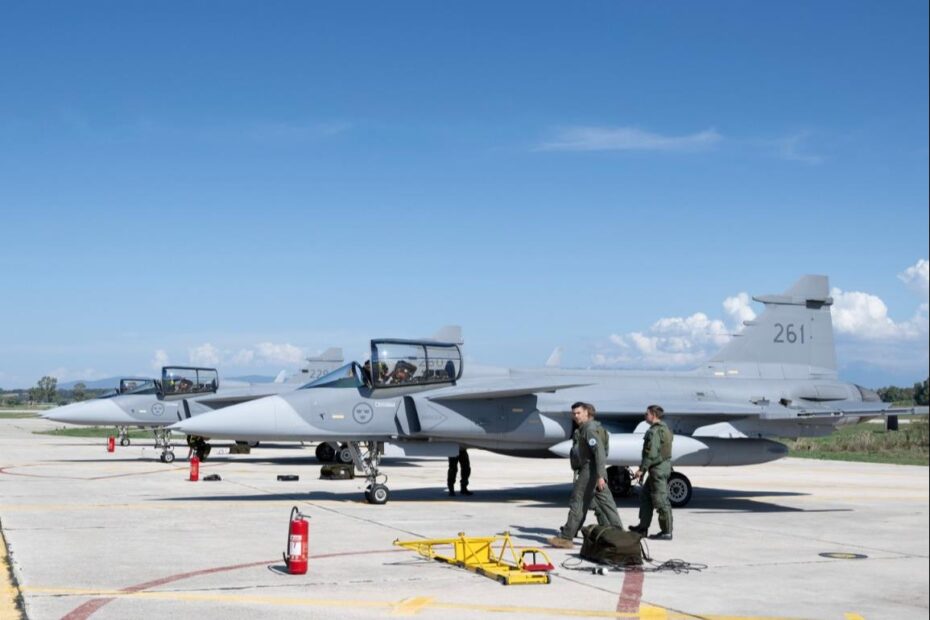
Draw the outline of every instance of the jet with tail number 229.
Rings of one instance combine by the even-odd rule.
[[[288,376],[283,370],[272,383],[248,383],[240,381],[225,381],[221,384],[215,368],[168,366],[162,368],[161,379],[130,378],[121,380],[118,390],[96,399],[69,404],[49,410],[42,415],[46,419],[71,424],[97,426],[116,426],[121,446],[128,446],[130,442],[128,431],[130,427],[148,428],[153,432],[157,449],[163,462],[173,462],[175,457],[168,426],[191,416],[274,394],[291,391],[325,375],[343,363],[343,357],[341,348],[330,348],[319,356],[308,357],[298,373]],[[204,436],[188,436],[187,441],[203,461],[211,449]],[[244,441],[255,441],[249,437]]]
[[[647,405],[660,404],[666,411],[665,419],[675,433],[672,464],[680,466],[735,466],[767,462],[786,456],[787,448],[768,438],[829,435],[836,427],[888,413],[888,406],[871,390],[838,380],[827,277],[807,275],[782,294],[756,297],[765,307],[763,313],[701,367],[683,372],[539,369],[463,368],[460,335],[450,341],[381,339],[371,341],[371,359],[364,364],[351,363],[294,392],[262,398],[183,420],[172,427],[187,434],[222,438],[348,442],[357,467],[367,478],[366,500],[383,505],[390,495],[379,466],[385,443],[396,445],[410,455],[453,455],[460,446],[525,457],[568,456],[572,431],[570,405],[577,400],[595,404],[600,422],[610,431],[609,483],[616,494],[630,489],[630,467],[639,464],[643,435],[637,431]],[[690,480],[676,471],[668,484],[673,504],[684,505],[692,495]]]

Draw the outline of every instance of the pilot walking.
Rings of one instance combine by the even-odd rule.
[[[664,414],[663,408],[657,405],[649,405],[644,418],[651,425],[644,437],[641,464],[634,478],[640,480],[648,473],[640,493],[639,523],[628,528],[645,536],[648,532],[654,511],[658,514],[660,533],[650,536],[652,540],[672,540],[672,512],[668,494],[668,480],[671,473],[671,465],[673,434],[663,420]]]
[[[572,417],[577,426],[572,438],[573,444],[570,457],[571,464],[574,471],[574,483],[569,503],[569,511],[566,523],[561,527],[559,535],[548,539],[550,545],[561,548],[570,548],[574,546],[573,540],[583,524],[588,511],[593,506],[599,524],[623,527],[615,503],[607,484],[606,459],[608,448],[608,434],[601,424],[594,419],[596,411],[593,405],[581,401],[572,405]]]
[[[460,465],[461,469],[460,489],[461,495],[469,496],[474,494],[468,490],[468,485],[471,472],[470,459],[466,449],[460,446],[458,455],[449,457],[449,462],[447,476],[448,493],[450,497],[455,497],[455,483]]]

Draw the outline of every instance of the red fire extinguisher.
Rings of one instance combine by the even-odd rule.
[[[108,437],[107,448],[107,452],[111,453],[115,451],[115,438],[114,436],[110,436]]]
[[[190,468],[189,481],[199,481],[199,470],[200,460],[195,454],[190,460]]]
[[[283,557],[289,573],[293,575],[306,574],[308,566],[308,549],[309,527],[308,516],[300,513],[295,505],[290,514],[287,547]]]

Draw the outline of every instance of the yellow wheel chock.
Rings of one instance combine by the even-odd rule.
[[[540,549],[532,548],[521,549],[519,555],[513,545],[509,531],[501,535],[486,537],[467,537],[461,531],[457,538],[405,541],[395,540],[393,545],[404,547],[418,552],[421,556],[457,566],[494,579],[504,585],[545,584],[552,582],[549,573],[554,567],[546,553]],[[435,547],[449,547],[451,545],[454,555],[444,555],[438,552]],[[495,553],[494,544],[501,542],[500,550]],[[509,559],[504,557],[509,551]]]

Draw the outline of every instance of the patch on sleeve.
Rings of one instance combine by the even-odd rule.
[[[588,440],[588,445],[593,448],[594,447],[597,445],[597,440],[593,437]]]

